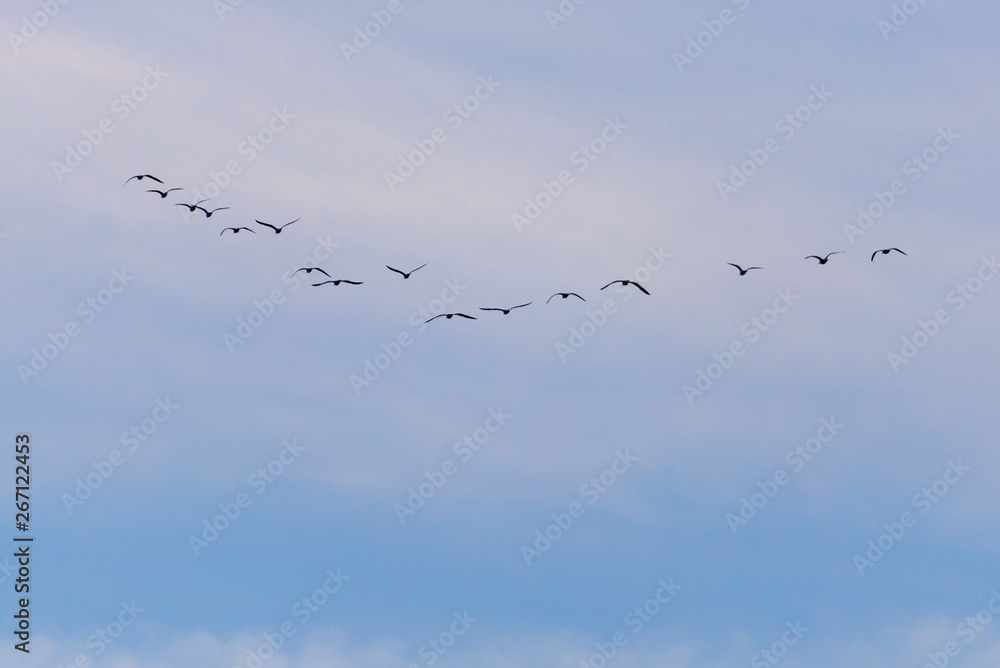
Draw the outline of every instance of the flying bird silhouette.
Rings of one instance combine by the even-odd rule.
[[[311,274],[313,271],[317,271],[323,274],[329,278],[332,278],[326,271],[320,268],[316,267],[303,267],[296,270],[293,274],[297,273],[304,270],[307,274]]]
[[[837,251],[839,252],[834,252],[828,253],[825,257],[821,257],[817,255],[810,255],[805,257],[804,259],[808,259],[813,258],[817,259],[819,265],[823,265],[827,263],[831,255],[836,254],[842,254],[846,252]]]
[[[241,227],[230,227],[224,228],[220,233],[220,237],[226,231],[232,230],[234,234],[238,234],[242,230],[244,230],[256,234],[256,232],[248,227],[243,226]]]
[[[449,320],[456,316],[463,317],[463,318],[476,320],[477,318],[461,313],[450,313],[448,314],[441,314],[433,317],[425,321],[425,325],[426,324],[438,318],[444,317]]]
[[[123,188],[129,182],[134,179],[136,179],[140,181],[144,179],[144,178],[148,178],[162,185],[163,181],[149,174],[143,174],[141,175],[135,175],[129,178],[123,185]]]
[[[175,191],[179,191],[183,189],[178,187],[176,188],[171,188],[164,191],[159,190],[155,189],[150,189],[145,192],[160,194],[161,198],[166,198],[169,193]]]
[[[906,253],[897,248],[889,248],[885,249],[877,250],[873,253],[871,257],[872,262],[877,254],[881,253],[885,255],[889,254],[892,251],[896,251],[906,256]]]
[[[210,200],[204,199],[199,201],[194,204],[180,203],[176,203],[174,205],[187,207],[192,214],[197,208],[200,208],[199,205]]]
[[[585,302],[587,301],[584,298],[577,294],[572,292],[562,293],[557,292],[550,297],[546,302],[547,305],[551,300],[557,296],[561,296],[564,300],[570,296],[573,296]]]
[[[364,282],[357,282],[344,279],[339,279],[335,280],[330,280],[315,284],[312,284],[313,287],[319,287],[323,285],[330,284],[337,286],[341,283],[345,283],[353,285],[362,285]]]
[[[301,219],[298,218],[294,220],[279,227],[277,227],[271,224],[257,220],[255,222],[259,224],[270,228],[274,230],[275,234],[280,234],[283,229]]]
[[[726,263],[738,269],[739,271],[739,275],[741,276],[745,275],[748,271],[755,269],[764,269],[761,267],[755,266],[749,267],[745,269],[741,268],[739,265],[732,263]]]
[[[408,272],[404,272],[387,265],[385,266],[392,271],[402,275],[403,279],[408,279],[412,273],[428,265],[426,263]]]
[[[485,311],[500,311],[505,315],[509,315],[510,311],[519,308],[525,307],[531,304],[532,302],[527,303],[511,307],[505,309],[503,308],[486,308],[480,307],[479,311],[480,310]]]
[[[634,281],[625,279],[620,279],[611,282],[600,289],[603,290],[612,285],[616,283],[620,283],[624,286],[632,285],[648,296],[650,293],[638,283]]]
[[[217,211],[229,209],[231,207],[221,207],[214,209],[210,211],[200,206],[195,206],[195,208],[202,210],[205,214],[208,219]]]

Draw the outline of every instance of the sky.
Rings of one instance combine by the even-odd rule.
[[[0,387],[6,444],[0,496],[14,498],[16,436],[30,436],[30,653],[8,632],[3,666],[366,668],[482,665],[487,667],[980,666],[1000,663],[996,419],[1000,233],[996,225],[998,9],[987,3],[850,1],[817,5],[749,0],[680,3],[529,0],[469,3],[404,0],[341,3],[185,0],[167,5],[12,0],[0,12],[2,177]],[[10,621],[19,608],[13,546],[0,561],[0,605]]]

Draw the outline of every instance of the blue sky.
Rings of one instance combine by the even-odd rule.
[[[32,434],[35,549],[31,656],[3,648],[18,665],[143,667],[268,665],[282,668],[456,666],[923,666],[955,642],[949,665],[991,665],[1000,660],[996,480],[996,323],[1000,243],[993,197],[997,173],[995,8],[980,5],[845,2],[807,8],[791,3],[432,2],[294,3],[184,1],[167,8],[15,2],[3,9],[3,202],[0,236],[6,434]],[[297,268],[309,264],[365,285],[313,288]],[[147,172],[182,190],[162,199],[128,176]],[[173,205],[200,194],[221,210],[210,219]],[[98,638],[123,615],[140,609],[111,645]],[[626,287],[598,289],[616,278],[638,279],[651,295]],[[290,632],[274,653],[259,649],[283,627]],[[428,263],[406,280],[384,268]],[[422,321],[446,309],[480,318]],[[254,223],[296,220],[279,236]],[[556,291],[576,291],[588,300],[545,300]],[[260,233],[219,236],[224,227],[245,225]],[[843,250],[822,267],[804,256]],[[507,316],[478,310],[531,303]],[[727,262],[765,267],[741,277]]]

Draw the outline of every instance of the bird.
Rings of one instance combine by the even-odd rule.
[[[531,302],[523,304],[519,305],[504,309],[505,308],[486,308],[480,307],[479,311],[480,310],[485,311],[500,311],[505,315],[509,315],[510,311],[519,308],[525,307],[533,303]]]
[[[755,269],[764,269],[761,267],[755,266],[749,267],[745,269],[741,268],[739,265],[732,263],[726,263],[738,269],[741,276],[745,275],[748,271]]]
[[[906,253],[897,248],[893,247],[894,248],[889,248],[885,249],[877,250],[873,253],[871,257],[871,261],[874,261],[875,256],[881,253],[885,255],[890,253],[892,251],[896,251],[906,256]]]
[[[408,279],[412,273],[428,265],[426,263],[408,272],[404,272],[387,265],[385,266],[392,271],[398,273],[402,275],[403,279]]]
[[[304,270],[307,274],[311,274],[314,271],[318,271],[323,274],[329,278],[332,278],[326,271],[320,268],[316,267],[303,267],[296,270],[293,274],[297,273]]]
[[[199,201],[194,204],[180,203],[176,203],[174,205],[187,207],[192,214],[197,208],[200,208],[199,205],[204,202],[209,201],[208,199],[204,199]]]
[[[256,234],[256,232],[248,227],[243,226],[241,227],[230,227],[224,228],[220,233],[220,237],[226,231],[231,230],[234,234],[238,234],[240,230],[245,230],[250,232]]]
[[[357,282],[344,279],[339,279],[335,280],[330,280],[315,284],[312,284],[313,287],[319,287],[323,285],[330,284],[337,286],[341,283],[345,283],[353,285],[362,285],[364,282]]]
[[[150,189],[145,192],[155,193],[159,194],[162,198],[166,198],[169,193],[175,191],[179,191],[183,189],[178,187],[176,188],[171,188],[164,191],[159,190],[155,189]]]
[[[200,206],[195,206],[195,208],[202,210],[205,214],[207,218],[211,218],[212,214],[220,210],[225,210],[231,207],[221,207],[214,209],[210,211]]]
[[[557,292],[550,297],[545,304],[548,304],[551,300],[557,296],[561,296],[564,300],[570,296],[574,296],[585,302],[587,301],[579,295],[575,293],[571,292],[565,293],[559,293]]]
[[[813,258],[817,259],[819,265],[823,265],[827,263],[831,255],[836,254],[843,254],[844,252],[840,251],[828,253],[825,257],[821,257],[817,255],[810,255],[805,257],[804,259],[808,259]]]
[[[438,318],[444,317],[449,320],[456,316],[463,317],[463,318],[476,320],[478,318],[461,313],[450,313],[448,314],[440,314],[429,319],[425,321],[425,325],[426,324]]]
[[[646,295],[649,295],[650,293],[638,283],[634,281],[626,279],[621,279],[610,282],[600,289],[603,290],[612,285],[616,283],[620,283],[624,286],[633,285]]]
[[[141,180],[145,178],[148,178],[162,185],[163,181],[154,176],[147,174],[143,174],[139,175],[135,175],[129,178],[125,183],[123,187],[129,182],[134,179]]]
[[[271,224],[257,220],[255,222],[259,224],[270,228],[274,230],[275,234],[280,234],[283,229],[301,219],[298,218],[294,220],[279,227],[277,227]]]

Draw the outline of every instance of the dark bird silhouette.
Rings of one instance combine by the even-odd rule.
[[[871,257],[872,262],[877,254],[881,253],[885,255],[889,254],[892,251],[896,251],[906,256],[906,253],[897,248],[889,248],[885,249],[877,250],[873,253]]]
[[[557,292],[550,297],[546,302],[547,305],[551,300],[557,296],[561,296],[564,300],[570,296],[573,296],[585,302],[587,301],[579,295],[575,293],[571,292],[565,293],[559,293]]]
[[[353,285],[362,285],[364,282],[357,282],[344,279],[338,279],[336,280],[331,280],[320,282],[322,283],[313,284],[312,283],[313,287],[319,287],[323,285],[330,284],[337,286],[341,283],[345,283]]]
[[[200,206],[196,206],[195,208],[202,210],[205,214],[208,219],[217,211],[229,209],[231,207],[221,207],[214,209],[210,211]]]
[[[825,257],[821,257],[816,255],[810,255],[805,257],[804,259],[808,259],[813,258],[817,259],[819,265],[823,265],[827,263],[830,257],[834,254],[843,254],[844,252],[839,251],[835,252],[828,253]]]
[[[131,177],[127,180],[123,186],[125,185],[133,179],[142,180],[145,178],[148,178],[162,185],[163,181],[149,174],[143,174],[141,175],[135,175]]]
[[[505,308],[486,308],[480,307],[479,311],[480,310],[485,311],[500,311],[505,315],[509,315],[510,311],[519,308],[525,307],[531,304],[532,302],[527,303],[504,309]]]
[[[327,272],[320,268],[316,267],[303,267],[296,270],[293,274],[297,273],[304,270],[307,274],[311,274],[313,271],[317,271],[323,274],[329,278],[332,278]]]
[[[204,199],[199,201],[194,204],[180,203],[176,203],[174,205],[187,207],[192,214],[197,208],[200,208],[199,205],[205,202],[210,200]]]
[[[259,224],[270,228],[274,230],[275,234],[280,234],[283,229],[301,219],[298,218],[294,220],[279,227],[277,227],[271,224],[257,220],[255,222]]]
[[[426,263],[416,268],[407,273],[394,268],[390,266],[386,265],[387,268],[394,272],[398,273],[402,275],[403,279],[408,279],[412,273],[428,265]]]
[[[620,279],[611,282],[600,289],[603,290],[612,285],[616,283],[620,283],[624,286],[632,285],[648,296],[650,293],[638,283],[634,281],[625,279]]]
[[[741,276],[745,275],[748,271],[755,269],[764,269],[761,267],[755,266],[749,267],[745,269],[741,268],[739,265],[732,263],[726,263],[738,269]]]
[[[425,321],[425,325],[426,324],[438,318],[444,317],[449,320],[456,316],[463,317],[463,318],[476,320],[478,318],[461,313],[450,313],[448,314],[441,314],[433,317]]]
[[[171,188],[164,191],[159,190],[155,189],[150,189],[145,192],[160,194],[161,198],[166,198],[169,193],[175,191],[179,191],[183,189],[178,187],[176,188]]]
[[[238,234],[242,230],[244,230],[256,234],[256,232],[248,227],[243,226],[241,227],[230,227],[224,228],[220,233],[220,237],[226,231],[232,230],[234,234]]]

